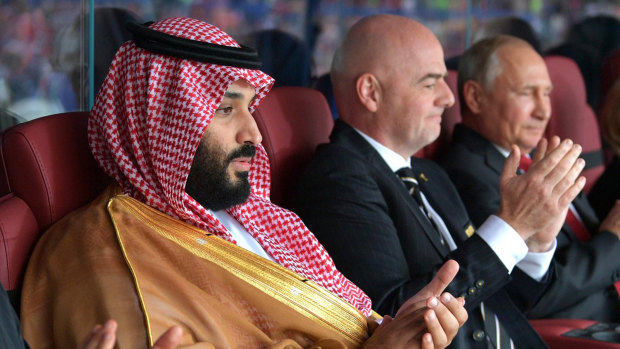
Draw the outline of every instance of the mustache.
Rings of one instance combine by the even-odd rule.
[[[255,156],[256,152],[256,147],[252,145],[246,144],[245,144],[231,152],[227,157],[227,162],[229,163],[233,161],[235,159],[241,157],[249,157],[253,158]]]

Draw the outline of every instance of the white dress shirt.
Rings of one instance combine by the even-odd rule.
[[[218,211],[210,211],[224,226],[233,237],[237,243],[237,245],[246,249],[262,257],[275,262],[275,260],[262,247],[238,221],[223,209]]]

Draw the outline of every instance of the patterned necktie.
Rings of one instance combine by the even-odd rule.
[[[590,235],[588,231],[583,223],[574,213],[571,209],[569,209],[566,218],[565,222],[571,229],[576,237],[581,241],[586,241],[590,239]],[[531,158],[525,155],[522,155],[520,160],[519,169],[524,172],[527,172],[532,161]]]
[[[531,164],[532,160],[529,156],[525,155],[521,155],[520,161],[519,164],[519,168],[524,174],[528,170]]]
[[[419,187],[418,182],[412,169],[408,167],[404,167],[395,172],[402,181],[407,189],[414,199],[418,205],[420,209],[424,214],[428,220],[435,229],[437,234],[438,235],[442,245],[446,246],[446,243],[431,215],[424,204]]]
[[[486,334],[488,336],[488,340],[496,349],[509,349],[513,347],[510,337],[498,320],[496,315],[489,309],[485,307],[483,303],[481,303],[481,310],[485,326]],[[443,245],[446,246],[445,241],[423,202],[417,179],[415,178],[415,174],[412,169],[408,167],[405,167],[398,170],[396,173],[400,178],[407,189],[437,232]]]

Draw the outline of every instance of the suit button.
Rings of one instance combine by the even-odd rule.
[[[476,288],[472,287],[470,287],[467,291],[468,295],[473,295],[477,292]]]
[[[481,330],[476,330],[475,332],[474,330],[472,337],[474,341],[479,342],[483,341],[485,337],[485,332]]]
[[[475,283],[476,288],[480,289],[484,287],[485,283],[484,280],[477,280]]]
[[[459,295],[459,297],[466,298],[467,296],[467,294],[465,293],[463,293]]]

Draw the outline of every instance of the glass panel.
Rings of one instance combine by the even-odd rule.
[[[41,116],[67,110],[75,110],[81,107],[79,99],[86,92],[73,85],[74,80],[79,82],[82,77],[74,72],[84,65],[85,59],[81,53],[83,45],[78,39],[85,33],[81,22],[69,27],[82,11],[82,3],[78,0],[67,0],[50,2],[36,1],[2,1],[0,8],[0,127],[5,128],[13,124]]]
[[[552,48],[563,42],[570,26],[585,17],[600,13],[620,17],[620,5],[616,1],[584,0],[559,1],[555,0],[324,0],[138,0],[124,1],[102,0],[0,0],[0,128],[41,116],[63,111],[87,110],[106,73],[113,54],[123,41],[129,37],[123,25],[128,20],[153,20],[175,16],[193,17],[215,24],[241,42],[257,46],[265,63],[265,70],[276,77],[279,84],[294,84],[309,85],[313,79],[328,72],[333,52],[347,30],[357,19],[369,14],[383,12],[395,13],[416,19],[427,25],[438,37],[444,47],[446,57],[460,54],[464,50],[475,33],[482,23],[496,17],[514,15],[524,19],[532,25],[540,38],[542,49]],[[94,37],[92,63],[94,80],[89,83],[89,34]],[[91,2],[95,5],[94,24],[90,24],[88,11]]]

